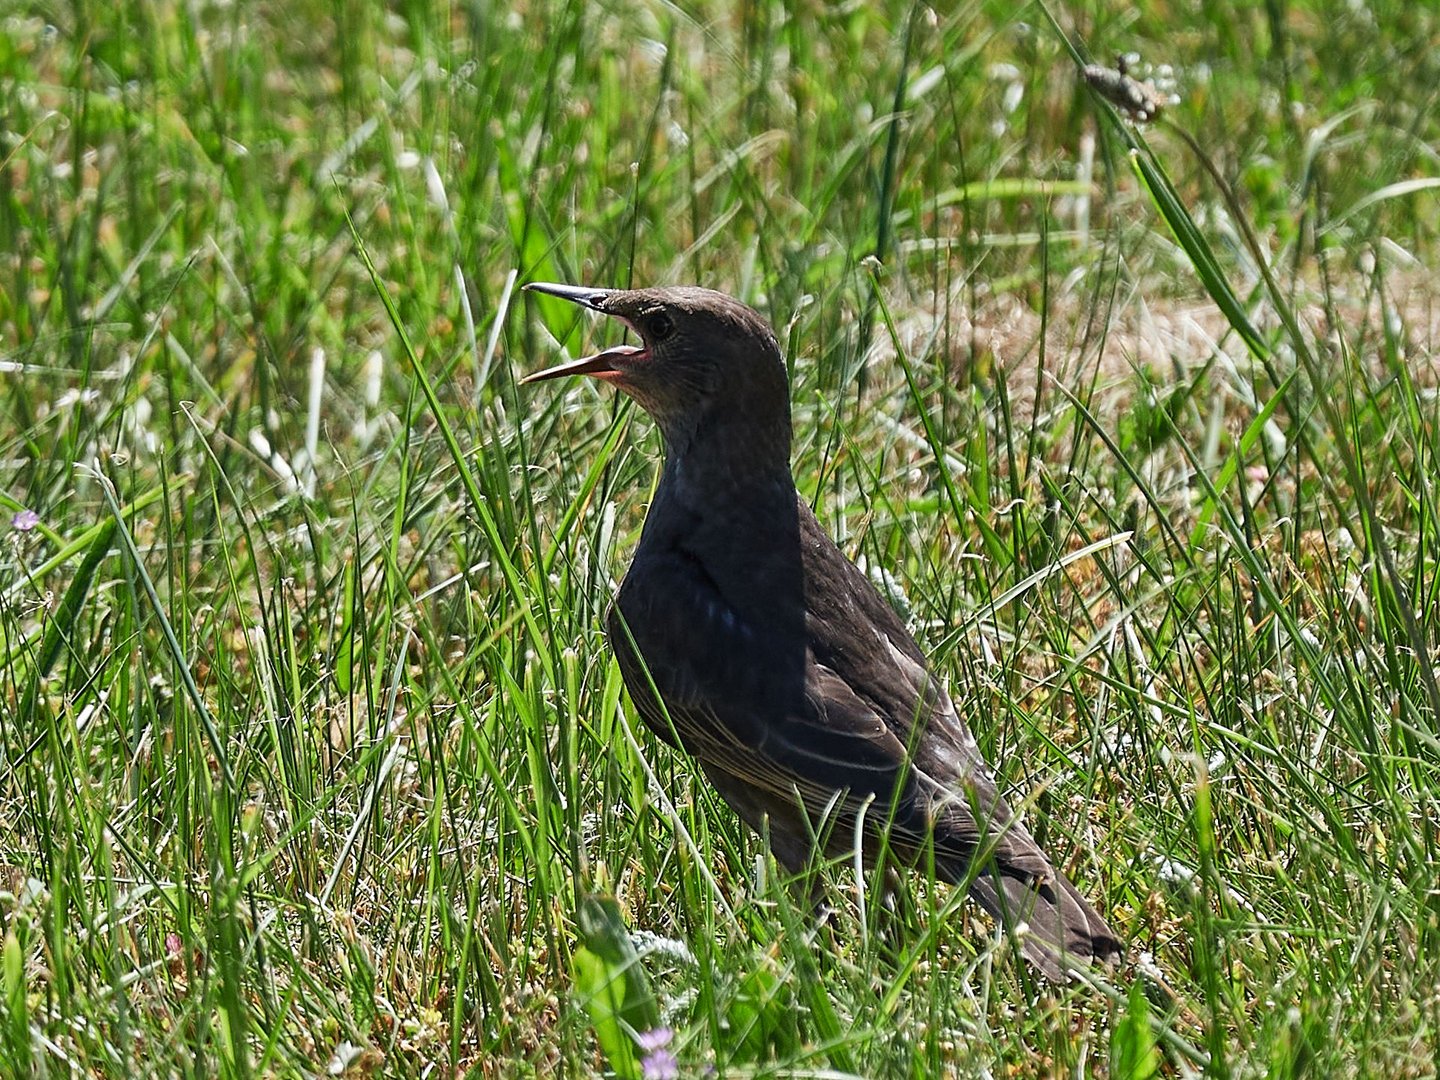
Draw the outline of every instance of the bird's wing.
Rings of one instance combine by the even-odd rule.
[[[950,855],[959,860],[951,870],[958,875],[976,849],[983,849],[1005,872],[1040,878],[1052,871],[1047,859],[1003,799],[976,742],[959,715],[944,685],[932,674],[920,648],[869,579],[838,549],[807,510],[801,515],[810,645],[821,662],[829,666],[890,727],[896,740],[908,748],[906,766],[933,836],[937,856]]]
[[[1021,944],[1025,952],[1049,977],[1060,979],[1067,957],[1107,959],[1121,954],[1123,947],[1100,915],[1050,862],[1020,821],[1014,817],[993,782],[978,747],[941,683],[931,674],[922,653],[892,610],[862,573],[825,537],[813,517],[801,514],[810,639],[817,657],[831,665],[853,691],[870,701],[910,749],[910,776],[929,813],[938,873],[955,881],[970,879],[970,892],[990,913],[1012,928],[1028,927]],[[868,632],[879,645],[875,648],[855,648]],[[982,853],[976,878],[975,852]]]
[[[798,621],[799,633],[785,634],[783,617],[763,623],[740,616],[695,564],[676,554],[647,555],[634,563],[608,618],[608,636],[633,700],[648,725],[665,741],[730,772],[755,772],[754,779],[788,794],[798,785],[827,799],[839,788],[867,791],[891,787],[905,752],[886,725],[848,691],[834,673],[815,663]]]

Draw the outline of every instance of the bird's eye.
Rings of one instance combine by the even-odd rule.
[[[650,316],[645,322],[646,333],[652,342],[660,342],[670,337],[674,330],[673,320],[667,315],[662,312]]]

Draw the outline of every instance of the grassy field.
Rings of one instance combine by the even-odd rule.
[[[0,13],[0,1076],[650,1076],[763,1076],[1434,1076],[1440,1061],[1440,576],[1440,289],[1440,10],[1404,0],[963,4],[551,4],[15,1]],[[644,414],[591,384],[516,386],[518,376],[616,333],[561,303],[518,293],[528,279],[613,285],[697,282],[742,296],[773,320],[793,368],[797,483],[845,549],[881,581],[930,655],[1041,842],[1130,943],[1131,963],[1111,978],[1058,990],[1039,984],[962,897],[912,874],[892,906],[847,864],[823,869],[835,918],[823,928],[697,773],[637,723],[600,630],[653,487],[661,446]],[[1089,92],[1077,65],[1131,51],[1171,104],[1139,128]]]

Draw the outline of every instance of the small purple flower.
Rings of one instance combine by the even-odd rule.
[[[644,1080],[678,1080],[679,1074],[678,1061],[669,1047],[674,1035],[672,1028],[662,1026],[649,1031],[637,1033],[635,1037],[637,1045],[642,1052],[641,1065]]]
[[[674,1034],[671,1028],[662,1026],[648,1031],[636,1033],[635,1037],[638,1048],[644,1053],[649,1053],[666,1048],[670,1045]]]
[[[674,1054],[669,1049],[661,1048],[646,1054],[642,1057],[641,1064],[644,1080],[678,1080],[679,1074],[678,1062]]]
[[[11,522],[11,527],[18,532],[28,532],[34,529],[40,522],[40,516],[35,510],[23,509],[13,515]]]

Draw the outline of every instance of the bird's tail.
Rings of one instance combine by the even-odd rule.
[[[997,867],[973,880],[970,891],[975,900],[1008,929],[1018,934],[1023,954],[1050,980],[1063,983],[1067,966],[1084,966],[1093,961],[1112,962],[1121,956],[1124,948],[1108,925],[1068,879],[1053,869],[1043,878],[1015,875]]]

